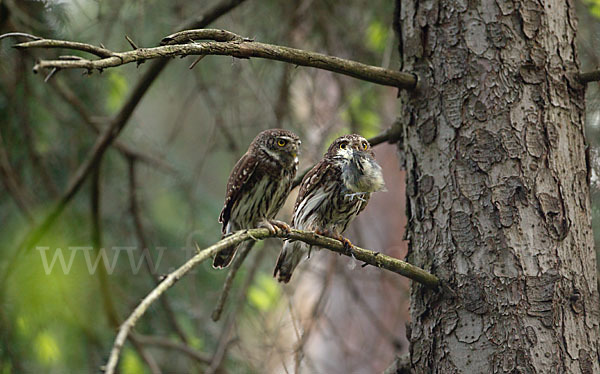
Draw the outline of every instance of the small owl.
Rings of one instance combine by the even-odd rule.
[[[236,164],[228,179],[226,196],[224,206],[220,214],[219,220],[222,224],[223,238],[238,230],[259,227],[265,227],[274,232],[274,226],[287,226],[283,222],[275,221],[274,218],[283,205],[290,191],[291,185],[297,171],[299,146],[301,142],[295,134],[289,131],[280,129],[269,129],[258,134],[250,145],[248,150]],[[236,253],[237,246],[232,246],[223,250],[216,255],[213,262],[213,267],[220,268],[228,266]],[[239,245],[254,245],[253,241],[248,241]]]
[[[348,246],[349,242],[340,235],[347,227],[350,222],[365,208],[372,192],[380,191],[385,189],[381,168],[376,162],[369,143],[366,139],[359,135],[354,134],[340,137],[333,142],[322,160],[308,172],[302,181],[297,199],[295,203],[292,225],[295,229],[315,231],[343,241]],[[293,271],[303,256],[309,252],[309,245],[299,241],[286,241],[280,254],[273,274],[281,282],[287,283],[290,279]]]

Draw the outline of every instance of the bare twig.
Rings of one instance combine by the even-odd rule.
[[[28,106],[29,100],[24,100],[20,105],[14,105],[15,110],[18,114],[21,120],[20,122],[24,135],[26,147],[33,166],[39,175],[42,182],[51,197],[56,198],[59,194],[59,190],[56,184],[50,175],[41,156],[36,149],[34,133],[32,129]],[[23,93],[25,98],[30,97],[31,93],[28,77],[23,74],[25,62],[22,57],[19,62],[22,67],[19,71],[20,79],[23,83]]]
[[[90,53],[99,57],[104,58],[116,57],[115,53],[107,49],[86,43],[67,41],[63,40],[47,39],[43,38],[18,44],[14,47],[19,48],[27,48],[31,47],[36,48],[61,48],[81,51]],[[80,61],[88,61],[83,59],[81,60],[67,60],[71,62]],[[52,68],[62,68],[53,66]],[[33,43],[35,44],[28,44]]]
[[[160,279],[149,248],[141,220],[137,198],[137,181],[136,174],[135,159],[129,158],[129,189],[130,211],[134,224],[135,232],[139,245],[142,251],[142,255],[147,270],[156,285],[160,284]],[[177,321],[175,314],[166,295],[160,300],[168,320],[175,332],[184,343],[188,342],[185,333]]]
[[[125,35],[125,38],[132,48],[134,50],[139,49],[139,48],[131,38],[127,35]]]
[[[140,343],[144,345],[160,347],[179,351],[185,354],[196,361],[206,364],[210,363],[211,357],[206,353],[200,352],[192,348],[187,344],[174,341],[165,337],[152,336],[148,336],[139,334],[132,334],[136,339]]]
[[[252,248],[255,243],[250,243],[250,244],[243,246],[239,249],[237,254],[230,268],[226,278],[220,295],[216,305],[211,315],[212,320],[216,322],[220,319],[225,303],[227,299],[234,280],[237,273],[243,262]]]
[[[33,35],[27,33],[19,32],[14,32],[10,33],[7,33],[0,35],[0,40],[1,40],[5,38],[20,37],[25,37],[34,40],[42,40],[43,38]]]
[[[232,340],[230,336],[238,316],[244,304],[248,290],[253,281],[260,264],[264,258],[266,251],[262,250],[256,256],[253,263],[250,267],[248,274],[239,292],[234,306],[225,323],[216,349],[211,361],[211,363],[205,374],[215,374],[220,367]],[[251,248],[254,245],[250,245]]]
[[[378,331],[380,335],[386,338],[395,349],[399,350],[401,347],[401,342],[399,338],[394,335],[393,331],[388,328],[381,319],[379,315],[374,311],[358,289],[353,280],[346,272],[338,272],[343,275],[346,287],[354,299],[362,309],[366,318]]]
[[[83,103],[71,89],[59,79],[55,78],[48,83],[59,95],[62,99],[70,105],[81,118],[95,133],[99,134],[102,130],[98,124],[93,118]],[[114,147],[125,156],[136,159],[148,165],[169,173],[175,174],[178,172],[171,165],[162,160],[151,155],[146,154],[139,151],[119,140],[115,140],[112,145]]]
[[[331,71],[378,84],[407,89],[412,89],[416,86],[417,80],[416,75],[364,64],[354,61],[303,50],[287,47],[256,42],[224,30],[189,30],[174,34],[163,39],[164,45],[158,47],[137,49],[124,52],[113,52],[88,44],[68,41],[49,39],[36,40],[17,44],[15,48],[63,48],[103,54],[99,60],[41,60],[34,67],[34,73],[47,68],[74,69],[81,68],[90,71],[95,69],[99,70],[147,60],[167,57],[197,55],[227,55],[240,58],[246,58],[255,57],[281,61],[297,65],[318,68]],[[194,39],[224,40],[186,44],[171,44],[181,42],[187,42]]]
[[[304,347],[308,341],[314,328],[317,324],[320,316],[322,313],[326,303],[326,299],[333,276],[334,271],[326,271],[323,275],[323,284],[317,300],[313,305],[310,314],[310,318],[307,325],[303,330],[300,338],[296,343],[294,349],[294,373],[300,373],[301,367],[301,363],[304,358]],[[330,263],[330,269],[335,264],[332,260]]]
[[[92,178],[91,195],[90,193],[92,232],[91,231],[92,246],[97,259],[99,258],[102,245],[102,239],[100,219],[100,199],[101,195],[100,184],[100,163],[93,169]],[[116,329],[119,325],[119,318],[109,287],[109,281],[105,266],[100,266],[98,270],[102,301],[110,325]],[[132,334],[128,338],[142,359],[146,363],[152,374],[160,374],[161,370],[151,355],[150,356]]]
[[[393,143],[397,142],[400,138],[402,134],[402,127],[396,122],[395,124],[381,133],[369,139],[368,140],[372,147],[381,144],[385,142],[389,143]]]
[[[27,190],[23,188],[19,179],[10,162],[7,150],[5,148],[3,139],[0,133],[0,176],[2,176],[2,181],[5,187],[25,217],[30,223],[34,222],[33,216],[31,210],[32,203],[31,198],[27,192]]]
[[[181,278],[196,266],[225,248],[238,244],[246,240],[253,239],[260,240],[271,237],[276,237],[302,241],[308,244],[331,250],[338,253],[353,257],[357,260],[403,275],[428,287],[437,288],[440,283],[438,278],[424,270],[400,260],[366,249],[353,246],[350,251],[347,251],[341,241],[318,235],[312,232],[292,229],[288,232],[278,231],[274,234],[270,233],[268,229],[259,228],[239,231],[230,236],[203,250],[197,254],[177,269],[171,273],[143,299],[121,326],[112,348],[106,368],[106,374],[113,374],[123,345],[130,331],[147,310],[161,295]]]

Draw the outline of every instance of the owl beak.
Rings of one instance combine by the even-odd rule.
[[[371,154],[368,152],[362,150],[356,149],[354,149],[352,154],[353,158],[355,161],[359,161],[361,159],[371,159],[373,158]]]

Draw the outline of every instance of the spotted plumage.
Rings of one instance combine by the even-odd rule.
[[[283,205],[290,191],[292,181],[297,171],[299,146],[301,142],[295,134],[289,131],[280,129],[270,129],[259,133],[250,145],[248,150],[236,164],[229,177],[225,202],[218,221],[222,223],[222,233],[224,237],[238,230],[263,226],[272,230],[275,216]],[[227,267],[235,255],[237,247],[233,246],[224,249],[215,256],[213,263],[214,268]],[[254,242],[250,241],[241,245],[251,246]]]
[[[348,225],[366,206],[369,200],[371,193],[385,189],[381,168],[376,162],[369,143],[362,136],[354,134],[340,137],[333,142],[322,160],[310,170],[303,179],[295,205],[292,221],[292,226],[298,229],[324,232],[328,232],[330,236],[338,238]],[[282,282],[289,282],[293,271],[300,261],[302,257],[308,253],[310,247],[303,242],[295,241],[286,241],[280,254],[273,274]]]

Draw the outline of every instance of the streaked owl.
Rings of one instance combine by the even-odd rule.
[[[353,134],[337,138],[330,146],[323,159],[309,171],[302,181],[297,199],[295,203],[292,225],[295,229],[315,231],[343,241],[346,246],[350,243],[339,235],[346,229],[348,225],[366,206],[372,192],[380,191],[385,189],[381,168],[376,162],[368,140],[359,135]],[[300,261],[309,251],[309,245],[299,241],[286,241],[280,254],[273,274],[281,282],[287,283],[290,279],[293,271]]]
[[[219,220],[222,224],[222,233],[224,237],[238,230],[259,227],[266,227],[274,233],[274,226],[287,226],[281,222],[273,220],[289,194],[292,182],[297,172],[299,147],[301,143],[297,135],[289,131],[281,129],[269,129],[258,134],[252,142],[247,151],[236,164],[228,179],[226,196],[224,206],[220,214]],[[232,246],[223,250],[216,255],[213,261],[213,267],[220,268],[228,266],[236,253],[237,246]],[[253,245],[254,241],[247,241],[239,245]]]

